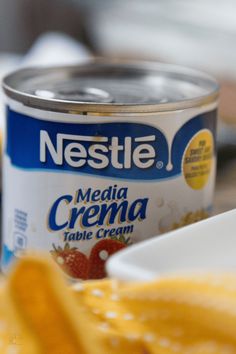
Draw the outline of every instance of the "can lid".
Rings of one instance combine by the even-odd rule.
[[[217,98],[219,89],[217,82],[209,76],[200,72],[182,67],[165,64],[145,62],[130,63],[119,61],[112,61],[97,60],[76,66],[50,67],[21,69],[7,76],[3,81],[3,89],[8,96],[28,106],[48,110],[66,112],[95,112],[99,113],[106,112],[112,113],[131,112],[135,113],[177,110],[200,105],[213,101]]]

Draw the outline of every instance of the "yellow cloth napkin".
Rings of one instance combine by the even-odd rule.
[[[4,334],[0,331],[0,342],[3,346],[0,352],[4,354],[9,354],[9,338],[12,334],[12,322],[21,342],[15,345],[18,354],[134,354],[236,354],[236,274],[224,274],[216,275],[212,274],[168,277],[147,283],[120,283],[114,280],[92,281],[77,283],[71,287],[66,284],[61,273],[50,260],[34,257],[26,257],[21,260],[1,290],[0,322],[7,324]]]

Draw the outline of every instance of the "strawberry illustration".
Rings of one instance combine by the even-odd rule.
[[[104,239],[95,244],[96,245],[92,248],[91,253],[89,259],[89,268],[88,275],[89,279],[100,279],[106,277],[105,265],[106,261],[111,255],[124,248],[128,245],[129,241],[129,239],[125,240],[124,236],[120,236],[120,238],[115,238],[115,237],[107,239]]]
[[[71,248],[70,247],[69,243],[66,243],[63,250],[60,246],[56,247],[53,243],[53,250],[50,252],[57,264],[70,276],[77,279],[82,279],[84,280],[88,278],[88,258],[75,247]]]

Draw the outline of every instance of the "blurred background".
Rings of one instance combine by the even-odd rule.
[[[221,83],[221,90],[219,132],[218,140],[219,152],[218,175],[216,201],[216,212],[236,207],[236,64],[236,0],[219,1],[215,0],[40,0],[0,0],[0,77],[16,68],[32,65],[53,65],[80,62],[92,56],[101,56],[134,59],[156,60],[185,65],[205,71],[215,76]]]

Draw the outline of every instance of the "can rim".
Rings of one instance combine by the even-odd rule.
[[[84,64],[52,67],[34,67],[26,68],[14,71],[6,76],[3,80],[2,85],[4,91],[7,96],[29,107],[52,111],[62,112],[85,113],[151,113],[158,112],[175,111],[205,105],[210,103],[216,101],[219,96],[219,83],[211,76],[198,70],[187,68],[183,66],[162,63],[143,61],[137,61],[133,62],[121,60],[105,60],[101,58],[100,59],[90,60]],[[130,68],[151,71],[161,70],[170,74],[178,74],[191,75],[197,79],[207,80],[212,86],[212,90],[209,89],[209,92],[198,97],[184,99],[180,101],[163,103],[157,103],[153,104],[147,103],[136,104],[110,103],[96,103],[76,101],[61,99],[39,97],[32,94],[23,92],[15,88],[10,84],[11,80],[15,79],[27,72],[32,71],[54,71],[62,69],[67,70],[72,70],[79,67],[82,68],[89,65],[96,65],[104,68],[108,65],[117,66],[126,69]]]

